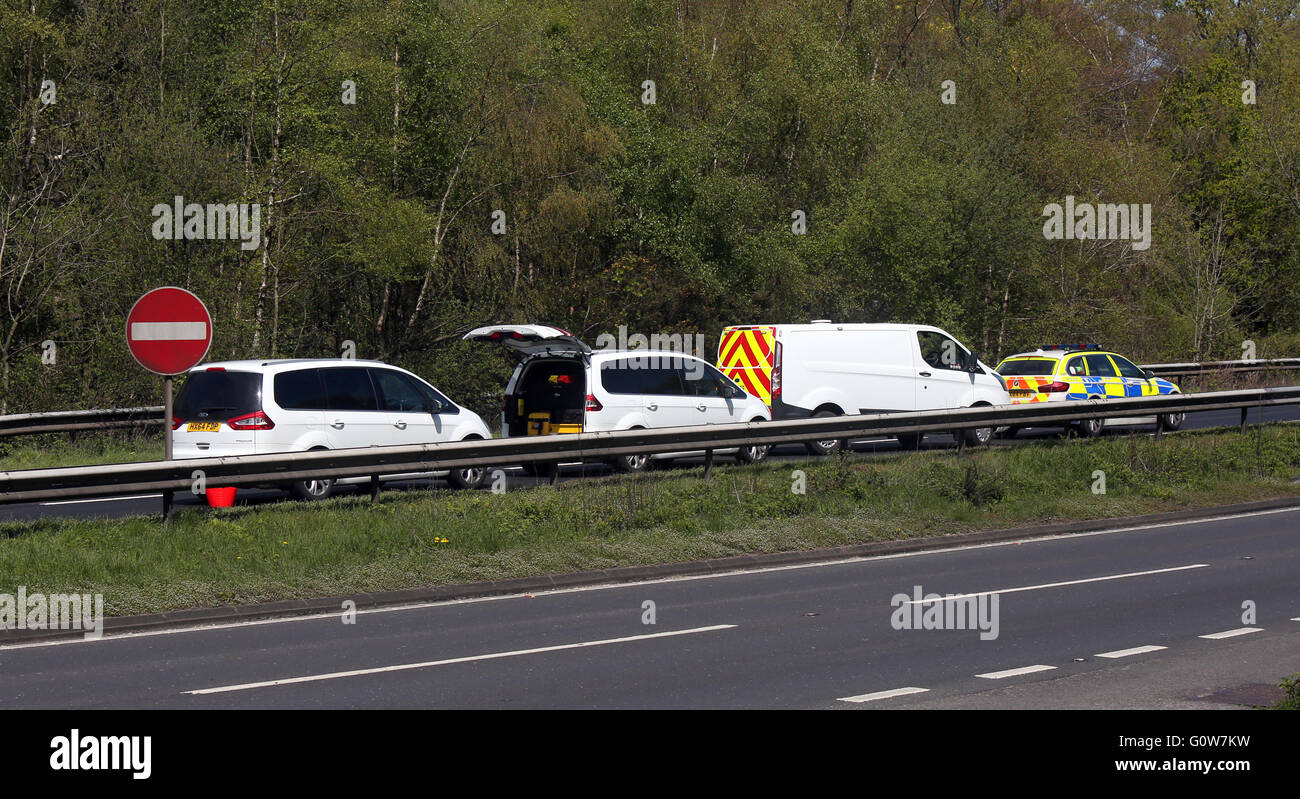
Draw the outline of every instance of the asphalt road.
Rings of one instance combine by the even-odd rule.
[[[362,612],[351,625],[333,615],[0,649],[0,669],[8,678],[0,708],[868,708],[979,702],[983,707],[1140,707],[1152,700],[1138,680],[1131,691],[1100,691],[1148,660],[1176,660],[1160,696],[1188,699],[1249,684],[1271,683],[1300,669],[1300,509],[1245,516],[843,562]],[[982,641],[979,629],[895,629],[893,597],[922,593],[998,595],[997,637]],[[1250,601],[1256,615],[1243,620],[1243,603]],[[647,602],[654,602],[654,624],[646,623]]]
[[[162,501],[159,493],[134,497],[48,501],[0,506],[0,522],[57,518],[114,518],[161,513]],[[1181,429],[1185,430],[1238,426],[1240,419],[1239,410],[1190,413]],[[239,489],[236,504],[244,506],[293,501],[284,493],[274,489]],[[1249,422],[1300,420],[1300,406],[1283,406],[1250,410]],[[854,441],[852,447],[855,452],[866,455],[898,451],[898,444],[893,438]],[[1013,445],[1018,441],[1054,438],[1060,435],[1060,428],[1024,428],[1014,440],[998,440],[998,444]],[[446,482],[438,477],[419,481],[395,481],[384,484],[384,490],[403,490],[447,487]],[[607,467],[598,464],[574,465],[562,467],[561,480],[580,479],[585,475],[609,473]],[[526,476],[518,467],[506,467],[508,484],[511,488],[524,488],[538,485],[544,481]],[[775,460],[806,461],[809,457],[801,446],[784,446],[776,449],[769,457]],[[956,446],[951,435],[928,435],[922,445],[922,449],[941,449]],[[206,507],[205,498],[190,494],[176,494],[177,508]],[[1106,428],[1105,435],[1120,435],[1134,432],[1149,433],[1153,426],[1147,425],[1129,425]],[[338,487],[338,494],[368,492],[368,485]],[[697,466],[704,461],[702,457],[674,462],[677,467]]]

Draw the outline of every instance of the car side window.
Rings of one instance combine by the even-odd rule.
[[[1145,373],[1137,366],[1130,361],[1122,357],[1113,355],[1111,358],[1119,370],[1120,375],[1127,378],[1135,378],[1146,379]]]
[[[614,394],[641,394],[641,384],[637,377],[636,371],[627,366],[614,361],[602,363],[600,370],[601,383],[605,391]]]
[[[323,381],[331,410],[377,411],[378,406],[374,389],[366,369],[361,367],[338,367],[321,369],[320,374]]]
[[[1076,357],[1069,360],[1065,368],[1065,374],[1072,376],[1081,376],[1085,375],[1084,359],[1081,357]]]
[[[953,340],[941,334],[931,331],[917,331],[918,341],[923,360],[933,368],[962,371],[961,358],[965,354],[965,350]]]
[[[685,393],[678,369],[657,367],[644,369],[634,370],[640,372],[639,379],[643,385],[642,393],[652,395],[681,395]]]
[[[370,374],[379,392],[380,406],[383,411],[394,412],[424,411],[428,398],[406,375],[386,369],[371,369]]]
[[[1097,354],[1084,356],[1088,371],[1089,376],[1098,377],[1116,377],[1117,374],[1109,358],[1106,355]]]
[[[316,369],[302,369],[281,373],[275,376],[273,383],[276,404],[287,410],[323,410],[329,407],[323,385]]]
[[[681,378],[687,395],[701,397],[726,397],[729,392],[726,387],[730,382],[716,369],[701,361],[687,361],[681,371]]]

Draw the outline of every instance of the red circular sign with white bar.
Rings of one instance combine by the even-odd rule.
[[[201,300],[191,292],[177,287],[165,287],[152,290],[137,300],[127,317],[126,336],[131,353],[138,363],[146,369],[159,375],[175,375],[185,372],[202,361],[211,344],[212,332],[211,317]]]

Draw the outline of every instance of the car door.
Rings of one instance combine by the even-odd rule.
[[[925,410],[963,407],[972,387],[972,378],[962,365],[966,350],[952,338],[936,331],[919,330],[916,335],[920,360],[918,364],[916,389],[916,410]]]
[[[1089,393],[1102,393],[1106,397],[1122,397],[1126,396],[1125,384],[1107,355],[1098,353],[1084,355],[1084,360],[1087,368]]]
[[[1116,355],[1111,355],[1111,360],[1115,365],[1124,384],[1125,396],[1130,397],[1140,397],[1145,395],[1159,393],[1147,376],[1139,367],[1123,357]]]
[[[370,376],[378,394],[379,409],[391,427],[393,443],[415,444],[426,443],[435,443],[448,440],[448,426],[441,415],[431,412],[428,392],[411,376],[393,369],[369,368]]]
[[[329,406],[325,415],[327,440],[332,448],[352,448],[401,443],[401,432],[387,415],[379,410],[377,397],[367,367],[324,367],[319,372],[324,385]]]
[[[699,359],[683,358],[681,377],[686,395],[694,400],[695,419],[691,424],[717,424],[749,420],[741,418],[740,403],[731,394],[734,386],[721,372]]]
[[[647,420],[652,427],[668,427],[704,424],[704,413],[695,408],[699,403],[695,397],[688,396],[682,383],[682,370],[680,366],[674,367],[671,361],[677,359],[661,359],[648,357],[643,358],[647,365],[634,369],[640,386]]]

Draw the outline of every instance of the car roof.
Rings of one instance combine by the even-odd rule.
[[[211,369],[224,369],[230,371],[244,371],[257,372],[277,370],[281,367],[306,365],[335,366],[357,365],[362,366],[379,366],[391,368],[400,368],[383,362],[372,360],[337,358],[308,358],[306,359],[250,359],[205,363],[193,367],[189,372],[202,372]]]
[[[1001,361],[1005,361],[1020,358],[1036,358],[1059,359],[1069,356],[1095,354],[1118,355],[1111,351],[1097,349],[1059,350],[1055,349],[1051,350],[1040,349],[1034,351],[1024,352],[1006,356]]]

